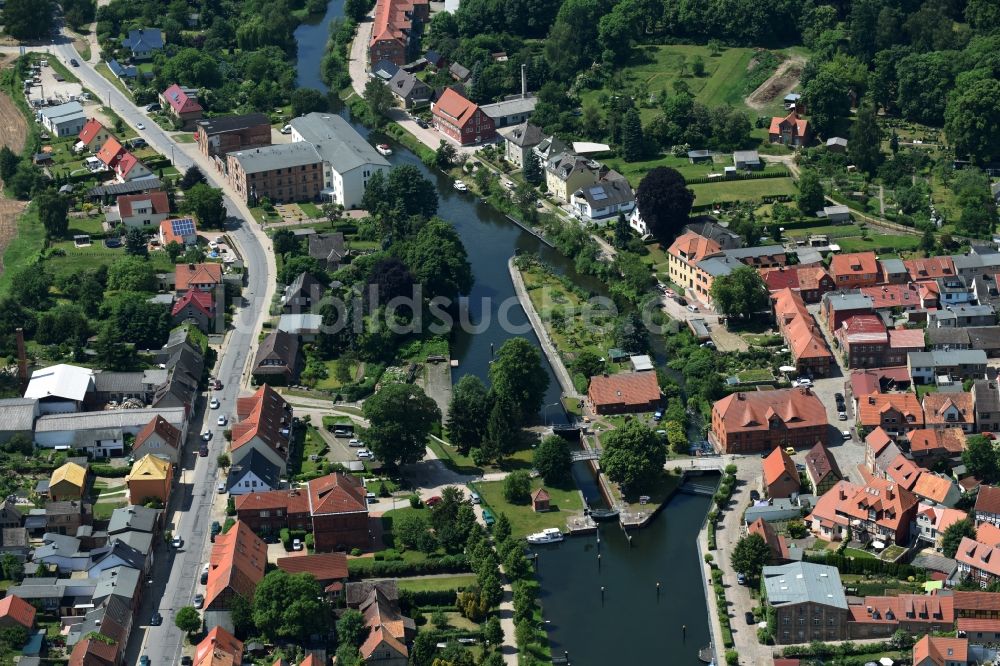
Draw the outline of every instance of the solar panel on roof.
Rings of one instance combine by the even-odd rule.
[[[193,220],[188,218],[174,220],[172,223],[173,233],[176,235],[182,236],[193,235],[195,232],[195,226]]]
[[[609,198],[605,191],[602,187],[589,187],[589,192],[594,200],[601,200]]]

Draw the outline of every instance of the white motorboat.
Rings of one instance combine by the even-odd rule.
[[[462,191],[467,191],[468,189],[467,185],[461,180],[456,180],[453,185],[455,190]]]
[[[540,532],[528,535],[526,539],[528,543],[535,544],[556,543],[564,540],[564,535],[558,528],[548,528]]]
[[[384,156],[389,156],[393,154],[391,147],[387,144],[383,143],[377,145],[376,148],[377,152]]]

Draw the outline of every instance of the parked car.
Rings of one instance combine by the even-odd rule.
[[[220,415],[217,420],[217,424],[220,426],[226,426],[228,421],[228,417],[225,415]]]
[[[746,583],[746,577],[743,573],[738,573],[737,576],[737,581],[739,585],[745,585]]]
[[[489,509],[483,509],[482,514],[484,522],[487,527],[491,527],[495,522],[495,517]]]
[[[678,297],[676,300],[677,303],[682,306],[687,306],[688,302],[687,301],[684,297]]]
[[[439,496],[433,496],[424,501],[424,504],[428,507],[432,507],[436,505],[442,501],[442,498]]]
[[[158,611],[154,611],[151,617],[150,622],[150,626],[160,626],[162,623],[162,616]]]
[[[843,421],[844,421],[848,420],[848,416],[846,412],[847,411],[839,411],[838,416],[838,420]]]
[[[171,544],[173,548],[178,549],[183,546],[183,539],[179,536],[175,536],[172,541]]]
[[[429,126],[427,122],[421,119],[416,120],[416,124],[420,127],[424,129],[428,129]]]
[[[689,304],[688,306],[687,304],[687,309],[692,312],[697,312],[699,311],[697,306]]]
[[[180,662],[181,666],[192,666],[193,662],[191,657],[186,655],[181,657],[181,661]]]
[[[213,383],[212,388],[215,390],[220,390],[223,388],[223,384],[219,379],[215,379]]]
[[[206,584],[207,582],[209,572],[210,568],[210,563],[205,563],[201,572],[200,579],[201,584]]]
[[[654,412],[653,419],[654,421],[659,422],[663,417],[663,412],[662,410],[658,410]]]
[[[79,63],[75,58],[71,58],[69,62],[74,67],[79,67]]]
[[[353,438],[349,440],[349,446],[352,447],[363,447],[363,441],[362,443],[359,439]]]
[[[367,503],[375,503],[379,500],[378,499],[375,493],[371,492],[367,492],[366,495],[366,499]]]
[[[470,492],[470,499],[473,504],[481,504],[481,498],[479,494],[475,492]]]
[[[847,440],[851,439],[852,437],[850,430],[843,430],[841,433],[844,439]]]
[[[751,501],[756,502],[760,500],[761,498],[760,493],[756,490],[751,489],[750,494],[749,492],[750,499]]]
[[[162,106],[158,103],[151,103],[145,106],[145,112],[151,112],[160,111]]]
[[[754,625],[756,622],[754,615],[751,611],[745,611],[745,618],[747,625]]]
[[[201,439],[206,442],[210,441],[212,439],[213,435],[212,431],[208,430],[206,430],[201,433]]]
[[[151,661],[149,657],[145,655],[140,656],[139,665],[142,666],[149,666],[151,665]]]
[[[357,458],[362,460],[369,459],[373,459],[374,457],[372,452],[367,449],[363,448],[357,451]]]
[[[793,386],[798,387],[805,387],[809,388],[813,387],[813,383],[811,379],[807,378],[799,378],[792,382]]]
[[[792,447],[790,446],[785,448],[785,452],[790,456],[796,455],[795,454],[796,450]]]
[[[209,452],[208,448],[206,444],[202,444],[199,448],[199,457],[207,457]]]
[[[291,133],[292,129],[291,125],[287,124],[280,129],[280,133],[286,135]]]
[[[217,485],[217,493],[220,494],[224,494],[226,491],[226,483],[223,481],[219,481]]]
[[[300,539],[296,538],[292,540],[292,551],[300,551],[303,549],[303,545]]]
[[[193,604],[196,609],[200,609],[204,606],[205,596],[201,593],[197,593],[194,597]]]
[[[217,398],[212,398],[210,401],[210,408],[214,410],[219,408],[221,404]]]
[[[136,128],[139,130],[145,130],[145,125],[142,123],[140,122],[136,124]]]
[[[836,401],[839,403],[843,403],[845,400],[844,394],[837,392],[834,396]]]

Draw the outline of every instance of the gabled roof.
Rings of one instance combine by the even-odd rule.
[[[655,373],[647,372],[634,372],[632,373],[623,373],[607,376],[600,375],[591,378],[589,391],[589,395],[595,406],[620,404],[631,405],[645,405],[660,399],[661,394]]]
[[[87,472],[86,468],[78,464],[71,462],[67,462],[52,472],[50,479],[50,489],[58,483],[65,482],[82,489],[85,484]]]
[[[835,458],[831,455],[828,448],[821,442],[818,442],[806,455],[806,467],[811,477],[817,481],[822,481],[828,476],[832,475],[839,480],[842,476]]]
[[[123,177],[129,174],[134,169],[138,167],[144,167],[141,161],[132,153],[128,151],[124,151],[121,155],[115,167],[116,172]]]
[[[799,118],[796,111],[793,111],[785,117],[772,117],[769,129],[769,134],[781,134],[783,127],[792,127],[794,134],[800,137],[805,136],[808,132],[808,122],[804,119]]]
[[[94,373],[92,369],[66,364],[59,364],[36,370],[32,374],[30,381],[23,397],[28,398],[43,399],[52,397],[75,401],[83,401],[89,391],[93,390],[94,384]]]
[[[770,391],[758,391],[734,393],[716,402],[713,407],[713,414],[718,414],[724,423],[727,434],[769,428],[772,420],[776,419],[788,428],[814,427],[828,424],[826,409],[817,396],[807,389],[795,388]]]
[[[356,477],[336,472],[331,474],[308,482],[308,493],[310,512],[313,516],[335,514],[362,512],[367,512],[366,492],[362,484]]]
[[[130,30],[128,36],[122,40],[122,46],[135,51],[163,49],[164,44],[163,35],[160,29],[156,28],[142,28]]]
[[[160,222],[159,228],[160,230],[161,240],[164,245],[175,242],[184,246],[186,238],[197,234],[197,226],[195,220],[190,217],[184,217],[180,218],[167,219]]]
[[[888,478],[899,485],[900,487],[908,490],[912,490],[922,473],[922,469],[907,458],[903,454],[899,454],[889,465],[885,471]]]
[[[212,317],[212,293],[198,290],[189,290],[175,302],[172,308],[172,315],[177,316],[189,305],[199,310],[205,317]]]
[[[262,113],[250,113],[250,114],[218,116],[197,121],[198,129],[202,131],[208,136],[214,136],[226,133],[240,131],[260,126],[270,126],[270,121],[267,115]]]
[[[937,278],[955,275],[955,270],[954,263],[951,257],[945,256],[916,259],[904,260],[904,265],[909,273],[911,280],[916,281],[929,280],[933,280]]]
[[[279,431],[289,426],[290,406],[270,385],[264,384],[251,396],[237,399],[237,415],[239,419],[232,429],[231,451],[235,452],[242,447],[256,440],[269,447],[283,460],[288,456],[288,437]]]
[[[68,662],[69,666],[116,666],[118,655],[118,645],[114,643],[107,643],[98,639],[86,637],[75,644],[73,648]]]
[[[194,97],[189,96],[185,90],[175,83],[165,90],[162,95],[174,112],[179,114],[197,112],[204,110]]]
[[[222,283],[222,268],[221,264],[215,263],[203,263],[199,264],[178,264],[175,268],[175,286],[176,290],[181,291],[189,289],[192,284],[205,284],[216,285]]]
[[[12,594],[0,599],[0,619],[10,620],[30,630],[34,625],[36,610],[32,605],[15,595]]]
[[[757,534],[762,538],[771,550],[773,561],[779,561],[788,559],[788,546],[783,536],[778,535],[774,527],[762,518],[759,518],[748,526],[748,534]]]
[[[376,151],[374,147],[343,118],[337,114],[313,112],[290,121],[292,128],[302,137],[303,141],[311,143],[322,157],[323,161],[339,174],[343,174],[360,167],[389,168],[389,161]]]
[[[461,129],[472,119],[479,107],[473,102],[469,100],[451,88],[447,88],[438,99],[434,106],[434,114],[444,116]]]
[[[111,135],[96,154],[96,157],[109,168],[113,168],[117,165],[118,161],[125,150],[119,141]]]
[[[210,609],[220,594],[229,589],[248,601],[252,599],[255,587],[263,579],[267,560],[267,546],[251,529],[247,524],[238,520],[227,532],[218,535],[211,551],[209,572],[205,596],[205,608]]]
[[[928,658],[936,666],[946,666],[953,663],[959,663],[964,664],[968,662],[968,654],[969,642],[968,638],[956,638],[933,636],[926,634],[914,644],[912,651],[913,663],[922,666],[926,666]]]
[[[839,503],[836,511],[850,518],[867,522],[871,521],[895,534],[901,530],[908,529],[909,512],[917,506],[918,498],[908,490],[886,479],[872,478],[852,496]],[[875,520],[869,518],[869,511],[875,511]]]
[[[232,663],[238,665],[242,663],[244,644],[223,627],[217,625],[207,633],[205,637],[196,645],[193,666],[206,666],[219,663],[216,659],[216,653],[232,656]]]
[[[878,262],[874,252],[858,252],[860,253],[837,254],[833,256],[830,265],[830,273],[836,278],[841,276],[862,275],[874,275],[878,274]]]
[[[798,562],[779,566],[765,566],[762,572],[769,602],[775,606],[810,602],[846,610],[847,604],[838,570],[831,566],[802,562]]]
[[[88,144],[103,130],[107,131],[101,123],[101,122],[92,118],[87,120],[83,128],[78,135],[79,141]]]
[[[721,252],[721,246],[713,240],[701,236],[692,232],[687,232],[676,238],[668,250],[668,254],[684,259],[690,264],[695,264],[708,256],[713,256]]]
[[[533,502],[544,501],[549,501],[551,498],[549,494],[544,487],[540,487],[531,494],[531,498]]]
[[[1000,487],[984,485],[980,485],[974,510],[978,513],[1000,514]]]
[[[119,215],[123,218],[133,216],[135,208],[144,207],[148,206],[152,211],[153,214],[165,214],[169,213],[169,202],[167,193],[160,191],[144,194],[138,194],[118,196],[116,200],[119,210]]]
[[[863,426],[872,427],[881,425],[881,415],[892,408],[901,413],[909,427],[922,427],[924,423],[924,415],[923,410],[915,394],[910,393],[876,394],[858,396],[859,421]]]
[[[924,471],[919,477],[911,490],[919,497],[939,503],[944,503],[953,487],[955,487],[955,482],[951,479],[937,475],[931,472]]]
[[[254,373],[267,374],[271,373],[278,374],[283,374],[286,370],[295,368],[299,352],[299,339],[298,335],[275,329],[259,344],[254,363]],[[280,360],[280,365],[262,364],[266,360]]]
[[[366,640],[360,648],[361,655],[365,659],[369,659],[376,650],[384,644],[400,655],[404,657],[408,656],[408,651],[405,645],[394,637],[388,632],[379,627],[370,632]]]
[[[151,481],[165,481],[170,475],[171,462],[151,454],[147,454],[139,460],[135,462],[130,472],[125,478],[126,482],[150,480]]]
[[[762,464],[763,479],[766,486],[770,486],[780,480],[784,474],[797,482],[798,476],[795,466],[791,459],[781,447],[775,447],[769,455],[764,460]]]
[[[966,422],[970,423],[974,421],[974,408],[972,394],[964,392],[933,392],[925,395],[923,405],[926,424],[929,426],[933,424],[960,423]],[[949,421],[947,417],[949,413],[958,415],[954,421]]]
[[[318,553],[301,556],[283,557],[277,559],[276,564],[278,568],[290,574],[305,573],[312,575],[320,584],[336,580],[347,580],[348,574],[347,557],[345,553],[333,552],[331,553]]]
[[[517,146],[525,148],[530,148],[539,144],[544,139],[544,134],[540,128],[526,121],[523,123],[499,130],[497,131],[507,141]]]
[[[966,441],[966,435],[960,427],[952,427],[948,428],[925,428],[912,430],[907,435],[910,445],[910,450],[913,455],[942,451],[951,456],[958,455],[965,449]]]
[[[280,468],[273,463],[257,450],[253,449],[237,463],[230,468],[227,478],[227,489],[231,489],[240,483],[245,476],[252,474],[258,478],[268,488],[273,489],[278,487],[280,479]]]

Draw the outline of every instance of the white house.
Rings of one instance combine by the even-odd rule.
[[[280,468],[272,463],[258,451],[254,450],[230,468],[227,479],[227,490],[230,495],[240,495],[255,492],[263,492],[278,489],[280,480]]]
[[[136,436],[156,415],[161,416],[171,425],[182,433],[186,432],[187,425],[184,407],[161,408],[123,409],[76,413],[52,414],[44,415],[37,420],[35,426],[35,443],[42,448],[69,448],[83,450],[97,457],[119,456],[124,454],[124,440],[126,435]]]
[[[387,173],[390,165],[388,161],[339,115],[314,112],[290,121],[292,142],[307,142],[314,145],[324,161],[324,197],[348,209],[360,207],[363,195],[370,179],[376,172]]]
[[[628,218],[629,226],[638,234],[643,238],[645,238],[650,235],[647,226],[640,213],[638,206],[635,206]]]
[[[113,226],[120,223],[130,228],[135,227],[147,230],[154,225],[158,225],[169,216],[169,201],[166,193],[158,191],[145,194],[125,195],[117,197],[116,205],[109,208],[106,214],[107,221]]]
[[[38,119],[45,128],[57,137],[75,136],[79,135],[88,121],[81,105],[76,101],[41,109],[38,113]]]
[[[616,218],[620,213],[629,214],[635,207],[635,197],[629,184],[624,178],[618,177],[599,181],[595,184],[582,186],[572,194],[570,202],[575,214],[582,220],[586,222],[603,222]]]

